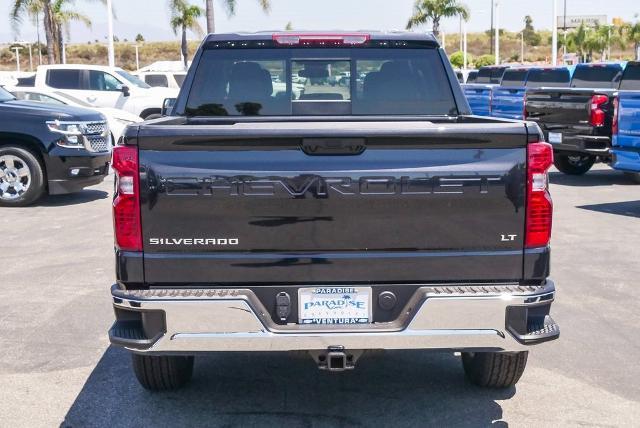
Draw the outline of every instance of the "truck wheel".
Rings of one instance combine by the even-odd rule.
[[[640,184],[640,173],[629,172],[625,172],[625,176],[629,178],[632,181],[636,183]]]
[[[134,372],[139,383],[146,389],[153,391],[168,391],[177,389],[187,384],[192,377],[194,360],[194,356],[152,356],[132,354],[133,366]]]
[[[583,175],[591,169],[595,162],[596,158],[590,155],[580,155],[558,154],[554,154],[554,164],[558,170],[566,174],[573,175]]]
[[[513,353],[483,352],[470,353],[462,353],[462,361],[465,372],[469,380],[476,385],[484,387],[497,388],[506,388],[514,386],[523,374],[526,364],[528,355],[528,351]]]
[[[34,154],[27,150],[20,147],[10,146],[2,146],[0,149],[0,206],[27,206],[37,201],[42,195],[45,189],[44,171],[42,166]]]

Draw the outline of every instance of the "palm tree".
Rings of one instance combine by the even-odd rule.
[[[584,47],[587,52],[588,62],[593,61],[593,52],[600,52],[603,56],[607,46],[607,42],[606,38],[603,33],[596,29],[588,32],[584,43]]]
[[[215,33],[215,23],[214,16],[215,18],[214,7],[214,0],[205,0],[206,8],[207,33]],[[233,16],[235,13],[236,4],[236,0],[224,0],[227,11],[228,16]],[[259,3],[262,9],[265,13],[269,12],[271,7],[270,0],[258,0]]]
[[[185,69],[188,67],[188,55],[187,30],[190,30],[202,36],[203,31],[197,19],[202,16],[202,9],[198,6],[189,4],[187,0],[170,0],[169,4],[171,11],[171,19],[170,24],[172,29],[177,36],[179,30],[181,30],[182,37],[181,48]]]
[[[90,27],[91,23],[88,17],[80,13],[73,11],[65,6],[75,5],[75,0],[14,0],[11,12],[11,19],[15,32],[19,33],[19,26],[22,22],[24,15],[33,17],[42,14],[47,48],[48,63],[52,64],[60,60],[62,55],[63,31],[69,36],[70,24],[73,21],[79,21]],[[103,2],[106,0],[99,0]]]
[[[213,2],[215,1],[213,0],[205,0],[206,17],[207,31],[208,33],[212,33],[215,32],[214,6]]]
[[[43,22],[47,47],[48,64],[53,64],[55,61],[55,39],[53,19],[50,0],[14,0],[10,13],[10,17],[12,24],[15,33],[19,33],[19,27],[23,20],[24,14],[32,17],[36,16],[43,15]]]
[[[435,36],[439,36],[440,30],[440,20],[443,18],[459,16],[466,21],[469,19],[470,13],[468,7],[457,0],[416,0],[414,7],[414,12],[407,24],[406,28],[409,29],[419,25],[424,24],[428,21],[432,21],[432,30]]]
[[[585,44],[588,36],[588,31],[586,26],[582,22],[579,27],[574,31],[568,34],[567,41],[568,46],[574,50],[580,57],[582,61],[586,60],[585,56],[586,48]]]
[[[633,43],[636,60],[640,60],[640,22],[636,21],[635,23],[626,23],[620,27],[620,31],[619,33],[624,43]],[[637,19],[638,15],[635,16]]]
[[[83,23],[87,28],[91,28],[92,24],[90,18],[83,14],[64,8],[69,4],[74,4],[74,0],[53,0],[51,7],[55,32],[54,33],[56,41],[56,54],[58,58],[62,58],[64,39],[65,35],[69,40],[70,36],[70,25],[72,21],[78,21]]]

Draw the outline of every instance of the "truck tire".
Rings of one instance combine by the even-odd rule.
[[[583,175],[591,169],[595,162],[596,158],[590,155],[585,155],[575,154],[577,155],[557,153],[554,156],[554,164],[558,170],[566,174],[573,175]]]
[[[625,176],[631,180],[633,182],[640,184],[640,173],[634,172],[625,172]]]
[[[146,389],[152,391],[171,391],[182,387],[188,383],[192,376],[194,361],[194,356],[152,356],[132,354],[133,366],[134,372],[139,383]]]
[[[528,351],[513,353],[483,352],[474,353],[468,352],[462,354],[462,362],[466,375],[471,382],[477,386],[493,388],[508,388],[514,386],[523,374],[526,364],[528,355]]]
[[[33,153],[21,147],[15,146],[2,146],[0,149],[0,206],[12,206],[16,207],[25,206],[35,203],[41,197],[45,190],[45,183],[43,166]]]

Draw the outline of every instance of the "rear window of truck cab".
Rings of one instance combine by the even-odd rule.
[[[469,72],[466,83],[476,83],[476,82],[478,75],[478,70],[473,70]]]
[[[571,83],[571,87],[578,88],[617,88],[619,82],[622,75],[622,66],[618,64],[588,64],[586,65],[581,65],[576,67]]]
[[[568,87],[571,79],[571,75],[569,69],[565,68],[545,68],[543,69],[531,69],[527,78],[526,87]]]
[[[640,90],[640,62],[638,63],[628,63],[623,75],[620,85],[620,90]]]
[[[475,83],[484,84],[500,84],[502,80],[504,74],[507,68],[505,67],[481,67],[478,72],[477,78],[475,79]]]
[[[188,116],[233,116],[378,115],[457,115],[458,111],[447,72],[438,50],[434,48],[376,48],[332,47],[328,48],[306,47],[274,48],[205,48],[198,62],[184,113]]]
[[[503,75],[502,80],[500,85],[504,87],[521,87],[525,85],[529,71],[528,69],[507,69]]]

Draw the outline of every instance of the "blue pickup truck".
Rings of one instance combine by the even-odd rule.
[[[513,68],[507,69],[504,73],[500,86],[494,87],[492,91],[491,104],[491,116],[496,117],[522,120],[524,112],[525,96],[527,88],[552,87],[568,87],[571,79],[571,69],[564,67],[532,67],[530,68]]]
[[[640,62],[628,62],[620,84],[618,95],[614,102],[615,110],[613,124],[612,157],[612,168],[626,172],[634,181],[640,183]]]
[[[491,100],[493,88],[501,83],[503,75],[508,68],[505,66],[488,66],[480,68],[474,83],[462,85],[465,95],[474,115],[487,116],[491,116]]]

